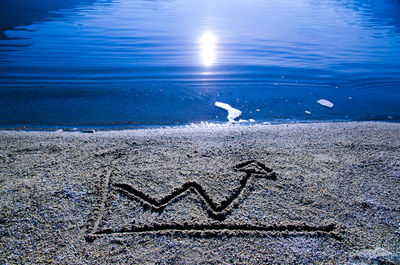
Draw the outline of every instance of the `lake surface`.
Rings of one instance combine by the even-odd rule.
[[[347,120],[375,120],[400,121],[400,1],[394,0],[297,0],[250,0],[246,1],[232,0],[175,0],[157,1],[153,0],[67,1],[27,1],[18,5],[9,0],[3,0],[1,4],[0,65],[0,126],[4,128],[24,127],[90,127],[97,128],[157,125],[176,125],[204,122],[227,122],[227,111],[215,106],[215,102],[226,103],[243,112],[241,119],[253,119],[257,122],[293,122]],[[333,108],[324,107],[315,101],[326,99],[334,104]]]

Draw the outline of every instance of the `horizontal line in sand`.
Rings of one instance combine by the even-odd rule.
[[[335,231],[336,225],[332,223],[319,226],[312,226],[304,224],[302,225],[295,224],[283,225],[259,226],[253,225],[238,225],[222,224],[200,225],[182,225],[170,224],[149,226],[137,227],[132,227],[129,229],[122,229],[118,230],[106,229],[87,235],[87,241],[93,241],[95,238],[108,235],[123,235],[149,233],[168,233],[172,232],[193,233],[208,233],[211,235],[214,233],[218,234],[218,232],[222,233],[227,232],[235,232],[239,234],[257,232],[255,233],[270,234],[277,233],[283,235],[308,235],[327,236],[331,236],[336,239],[342,239]]]

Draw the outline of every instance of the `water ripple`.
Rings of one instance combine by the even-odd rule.
[[[400,4],[395,1],[341,1],[337,0],[319,1],[306,0],[298,1],[281,0],[263,1],[255,0],[245,1],[154,1],[136,0],[90,1],[72,6],[58,1],[45,1],[36,9],[26,0],[27,13],[8,17],[6,8],[0,12],[3,18],[0,41],[0,106],[0,123],[3,127],[20,125],[115,124],[177,124],[204,121],[224,121],[224,115],[213,105],[217,101],[226,102],[242,111],[244,119],[254,118],[259,121],[288,120],[355,120],[388,119],[400,121]],[[326,110],[314,102],[321,98],[326,98],[335,103],[334,109]],[[204,35],[213,36],[212,43],[204,42]],[[304,114],[305,110],[311,111],[312,116]]]

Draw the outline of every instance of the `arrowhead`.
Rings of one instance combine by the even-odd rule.
[[[244,172],[247,174],[251,174],[256,178],[263,178],[272,180],[276,180],[277,179],[277,175],[273,170],[262,163],[254,160],[250,160],[248,161],[242,162],[236,165],[234,168],[235,171],[239,171]]]

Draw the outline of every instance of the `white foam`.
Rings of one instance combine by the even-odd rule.
[[[220,108],[224,109],[228,111],[228,115],[227,118],[230,123],[234,123],[236,119],[240,117],[242,113],[241,111],[232,107],[228,104],[220,102],[215,102],[215,106],[216,106]]]
[[[231,126],[231,124],[223,123],[219,123],[205,122],[202,122],[198,123],[191,123],[183,127],[186,128],[208,128],[206,129],[214,128],[218,128],[227,127]],[[170,127],[171,129],[175,128],[179,128],[177,127]]]
[[[330,108],[334,107],[334,104],[331,102],[325,99],[321,99],[316,102],[323,106]]]
[[[308,115],[311,115],[311,112],[307,110],[304,112]]]
[[[253,119],[249,119],[249,122],[254,123],[256,121]]]

